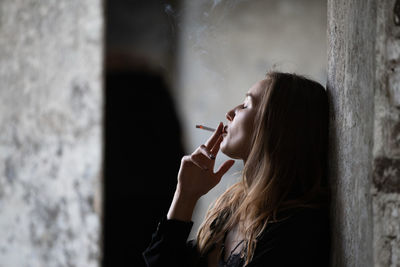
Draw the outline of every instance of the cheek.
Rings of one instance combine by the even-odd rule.
[[[222,152],[228,156],[232,158],[244,158],[249,149],[251,141],[253,122],[249,119],[252,117],[248,113],[246,117],[236,117],[230,128],[228,130],[228,134],[224,138],[222,142],[220,147]]]

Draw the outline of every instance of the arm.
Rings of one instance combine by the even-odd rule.
[[[161,266],[193,266],[198,257],[196,248],[189,243],[186,242],[193,224],[193,222],[186,222],[172,219],[168,221],[165,216],[158,225],[157,230],[153,234],[151,242],[147,249],[143,252],[143,256],[147,265],[152,267]]]
[[[191,220],[194,208],[199,198],[205,194],[219,183],[223,175],[227,172],[234,162],[233,160],[229,160],[222,164],[215,174],[214,171],[215,158],[219,150],[219,147],[222,140],[222,130],[223,126],[221,122],[217,129],[204,145],[201,146],[189,156],[183,156],[178,176],[178,182],[174,197],[166,218],[160,222],[158,229],[153,235],[152,241],[143,254],[148,267],[165,266],[172,266],[176,267],[185,266],[194,266],[199,259],[197,249],[191,244],[186,242],[193,223]]]
[[[172,203],[167,216],[162,219],[159,224],[155,233],[153,234],[151,242],[148,248],[144,251],[143,256],[148,267],[165,266],[193,266],[199,257],[195,247],[186,242],[193,224],[191,220],[192,214],[197,201],[195,198],[185,198],[180,194],[180,190],[176,190]]]
[[[180,169],[178,175],[178,182],[175,194],[167,216],[168,219],[176,219],[190,222],[194,208],[199,198],[207,193],[219,183],[223,175],[231,168],[234,163],[234,160],[229,160],[223,163],[218,170],[214,174],[215,159],[223,139],[222,137],[223,125],[221,122],[213,135],[209,138],[205,144],[199,147],[189,156],[184,156],[182,159]]]

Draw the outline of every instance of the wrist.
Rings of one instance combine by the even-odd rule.
[[[193,212],[196,204],[198,200],[199,199],[193,196],[183,194],[181,190],[177,189],[175,192],[173,200],[167,215],[167,219],[175,219],[188,222],[191,221]]]
[[[178,199],[183,202],[194,203],[196,203],[201,196],[198,196],[195,192],[191,192],[194,190],[186,190],[181,187],[179,183],[178,184],[174,195],[174,199],[175,197]]]

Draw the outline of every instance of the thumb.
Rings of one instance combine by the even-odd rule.
[[[218,179],[220,180],[225,173],[232,167],[235,162],[234,160],[227,160],[229,161],[225,161],[219,168],[216,173],[215,173]]]

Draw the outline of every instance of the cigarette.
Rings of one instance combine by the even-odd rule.
[[[196,125],[196,129],[197,128],[209,131],[214,132],[216,129],[202,125]]]

